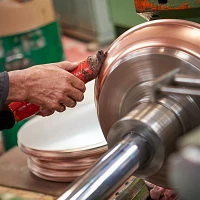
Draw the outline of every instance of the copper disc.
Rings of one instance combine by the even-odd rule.
[[[42,179],[50,181],[59,182],[69,182],[69,183],[74,181],[76,178],[61,177],[57,178],[59,177],[52,177],[41,174],[33,170],[30,170],[34,175]]]
[[[82,170],[66,171],[68,170],[64,171],[61,171],[49,169],[43,168],[36,165],[29,159],[27,160],[28,168],[29,168],[31,172],[32,171],[42,174],[40,175],[48,176],[54,178],[67,178],[71,179],[76,178],[84,174],[87,170]]]
[[[150,97],[152,93],[152,84],[156,79],[169,72],[177,68],[180,68],[180,73],[195,76],[200,74],[200,25],[196,23],[184,20],[168,19],[161,20],[156,20],[141,24],[128,30],[112,43],[107,52],[107,56],[95,85],[96,106],[98,111],[98,116],[101,127],[110,148],[117,144],[121,139],[121,134],[111,135],[110,132],[111,128],[119,120],[130,112],[142,102],[151,102]],[[150,174],[154,170],[145,167],[140,169],[144,172],[141,177],[148,177],[149,181],[157,185],[168,187],[168,182],[166,179],[166,173],[167,163],[161,163],[162,167],[159,172],[157,168],[153,177],[149,177],[147,170]],[[195,105],[200,99],[189,97],[185,97],[189,99],[194,106],[194,113],[191,113],[191,116],[197,116],[191,121],[187,121],[188,124],[199,124],[199,111],[198,107],[199,103]],[[175,141],[173,141],[165,146],[163,142],[160,143],[166,151],[164,155],[167,156],[170,151],[168,150],[173,150]],[[186,104],[182,104],[182,97],[180,97],[180,102],[185,108]],[[179,95],[172,95],[174,98],[179,99]],[[163,140],[162,136],[158,135],[159,139]],[[189,113],[186,108],[183,112]],[[142,124],[140,128],[144,127]]]
[[[18,145],[23,152],[30,156],[33,156],[39,158],[43,160],[64,160],[72,158],[80,158],[93,157],[91,156],[96,157],[101,155],[107,151],[107,145],[97,148],[81,151],[73,152],[67,153],[69,152],[47,151],[42,151],[31,149],[19,143]]]
[[[64,170],[73,171],[74,169],[79,170],[85,170],[89,168],[94,164],[95,160],[94,161],[94,162],[89,163],[81,162],[83,163],[79,162],[76,162],[76,160],[68,162],[63,161],[59,162],[55,162],[51,161],[51,162],[46,161],[42,161],[38,159],[31,158],[27,158],[32,162],[39,167],[50,169],[57,170]]]

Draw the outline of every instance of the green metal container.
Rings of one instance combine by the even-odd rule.
[[[1,72],[5,71],[9,71],[22,69],[30,67],[34,65],[50,63],[65,60],[64,52],[62,45],[59,23],[57,20],[47,25],[28,32],[16,35],[5,37],[0,38],[0,70]],[[5,151],[17,145],[17,133],[21,126],[29,120],[25,120],[16,124],[13,128],[9,130],[5,130],[2,132],[3,138],[4,147]]]

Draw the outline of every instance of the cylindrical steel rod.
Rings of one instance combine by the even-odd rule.
[[[200,77],[194,76],[195,75],[181,74],[176,74],[174,77],[174,82],[181,86],[182,86],[198,87],[199,89],[200,85]]]
[[[120,142],[101,158],[86,174],[71,185],[68,189],[62,196],[57,199],[60,200],[96,200],[100,199],[103,200],[107,200],[133,173],[139,166],[149,159],[150,155],[150,151],[149,150],[147,141],[141,137],[136,134],[129,134],[124,137],[122,141]]]
[[[160,89],[161,92],[167,94],[178,94],[189,95],[196,96],[200,96],[200,91],[199,89],[189,88],[183,88],[172,86],[161,86]]]

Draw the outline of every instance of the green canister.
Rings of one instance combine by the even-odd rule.
[[[0,72],[6,71],[17,70],[26,68],[30,67],[34,65],[50,63],[55,62],[59,62],[66,59],[65,58],[61,40],[60,28],[58,20],[52,22],[38,28],[22,33],[15,35],[0,37]],[[5,151],[17,145],[17,133],[20,128],[27,120],[25,120],[16,124],[13,128],[9,130],[5,130],[2,132],[3,138],[4,147]]]

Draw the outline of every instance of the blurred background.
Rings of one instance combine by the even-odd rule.
[[[80,61],[95,53],[100,49],[106,49],[117,37],[130,28],[145,21],[143,18],[136,13],[134,1],[128,0],[121,2],[121,0],[36,0],[0,0],[0,71],[7,71],[16,70],[30,67],[34,65],[61,61],[65,59],[69,61]],[[27,120],[17,124],[10,130],[5,130],[1,135],[0,153],[8,150],[17,144],[17,133],[19,129]]]

